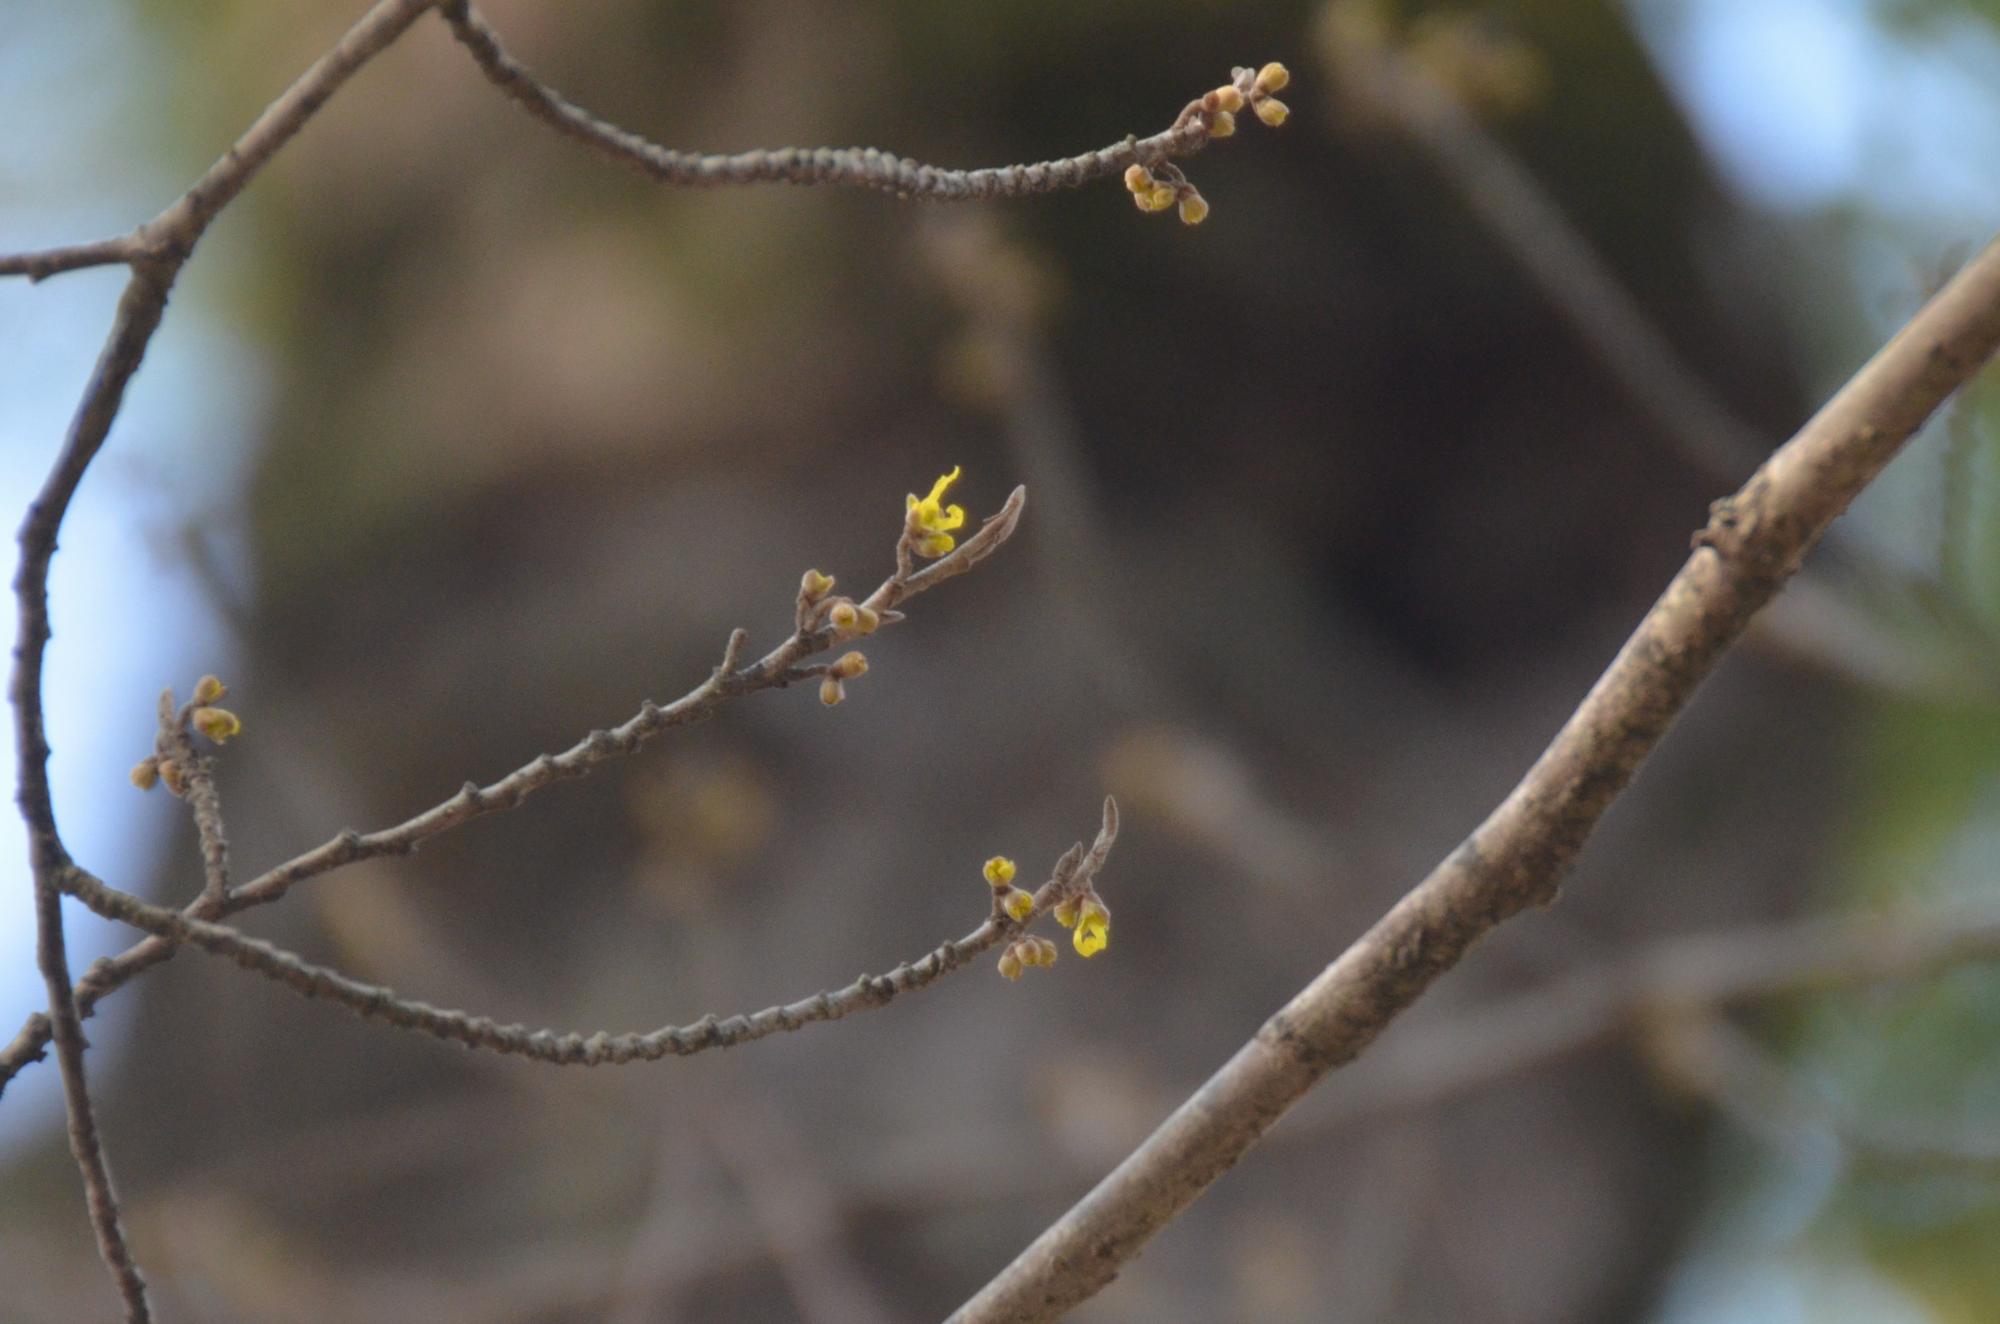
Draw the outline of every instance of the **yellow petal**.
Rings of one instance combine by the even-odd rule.
[[[940,477],[934,484],[926,500],[933,505],[939,502],[951,485],[957,481],[961,474],[962,466],[955,466],[951,472]]]
[[[1073,945],[1078,954],[1085,958],[1093,957],[1108,945],[1108,921],[1085,919],[1079,922],[1073,934]]]
[[[985,863],[982,871],[989,884],[996,888],[1005,887],[1011,883],[1017,872],[1016,864],[1009,858],[995,855]]]

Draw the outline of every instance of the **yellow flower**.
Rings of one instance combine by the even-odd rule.
[[[906,527],[919,554],[929,557],[939,557],[951,551],[956,543],[950,532],[964,526],[966,516],[962,506],[941,504],[944,494],[960,476],[961,467],[956,465],[951,472],[938,478],[927,496],[920,499],[912,493],[907,496]]]
[[[988,860],[983,867],[984,878],[997,890],[1007,888],[1017,874],[1016,864],[1009,858],[996,855]]]
[[[1081,907],[1073,935],[1073,944],[1080,957],[1089,958],[1103,950],[1108,944],[1110,916],[1108,910],[1100,901],[1086,900]]]

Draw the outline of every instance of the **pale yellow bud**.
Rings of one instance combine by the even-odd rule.
[[[157,757],[150,757],[133,766],[129,775],[132,785],[143,791],[152,789],[160,779],[160,763]]]
[[[241,732],[242,726],[240,719],[228,710],[215,707],[202,707],[194,710],[190,719],[194,728],[210,740],[218,744],[223,744]]]
[[[178,763],[168,760],[163,760],[157,765],[161,779],[170,793],[177,797],[184,796],[187,788],[186,774]]]
[[[1209,137],[1214,138],[1226,138],[1234,135],[1236,131],[1236,122],[1234,114],[1228,111],[1217,111],[1209,118]]]
[[[850,680],[866,673],[868,666],[867,658],[857,650],[844,655],[835,662],[830,669],[831,676],[840,680]]]
[[[854,632],[859,620],[859,613],[854,603],[847,599],[841,599],[833,604],[828,613],[828,621],[835,628],[843,632]]]
[[[870,635],[880,628],[881,618],[878,611],[865,605],[857,605],[855,627],[857,634]]]
[[[835,581],[834,577],[824,574],[816,569],[808,569],[801,579],[800,595],[806,602],[815,602],[823,598],[834,587]]]
[[[194,703],[199,706],[212,705],[227,695],[227,687],[219,678],[212,674],[203,676],[196,684],[192,698]]]
[[[1275,128],[1283,125],[1289,115],[1289,108],[1281,101],[1269,96],[1257,100],[1255,107],[1255,111],[1259,119],[1269,127]]]
[[[823,705],[830,707],[839,704],[845,697],[844,686],[839,679],[829,676],[823,678],[819,691],[819,698]]]
[[[1280,62],[1271,62],[1262,67],[1256,76],[1255,85],[1258,90],[1268,93],[1274,93],[1282,90],[1288,85],[1290,77],[1288,69]]]
[[[1162,184],[1156,186],[1143,195],[1136,195],[1141,209],[1150,212],[1160,212],[1166,210],[1174,205],[1177,197],[1176,192],[1171,186]]]
[[[1154,177],[1144,165],[1135,163],[1127,168],[1124,174],[1124,184],[1131,193],[1138,194],[1148,190],[1154,185]]]
[[[999,957],[998,966],[999,974],[1011,981],[1018,981],[1022,976],[1024,964],[1014,947],[1011,947]]]
[[[1179,217],[1185,225],[1198,225],[1206,219],[1210,209],[1204,198],[1198,192],[1190,191],[1179,199]]]
[[[1216,108],[1222,112],[1231,113],[1241,110],[1245,100],[1242,93],[1235,85],[1226,85],[1216,89],[1209,95],[1215,98]]]
[[[1023,922],[1031,916],[1034,910],[1034,897],[1028,892],[1019,888],[1012,888],[1002,897],[1002,906],[1005,913],[1016,922]]]

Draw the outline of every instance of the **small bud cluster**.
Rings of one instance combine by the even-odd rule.
[[[164,699],[163,722],[170,718],[219,746],[242,732],[242,722],[235,713],[217,705],[228,693],[226,685],[211,673],[202,677],[196,684],[189,704],[176,714],[171,711],[171,694]],[[186,794],[190,772],[180,752],[189,749],[184,735],[177,741],[170,740],[168,732],[163,730],[156,742],[156,753],[133,766],[128,778],[137,789],[146,790],[163,783],[177,797]]]
[[[1162,160],[1153,169],[1139,163],[1128,167],[1123,180],[1138,209],[1145,212],[1160,212],[1176,206],[1184,224],[1197,225],[1207,218],[1209,208],[1206,201],[1178,167]]]
[[[1018,980],[1026,968],[1051,966],[1057,961],[1058,951],[1054,943],[1038,936],[1029,935],[1009,945],[998,961],[999,974],[1010,980]]]
[[[1288,86],[1290,77],[1288,69],[1281,63],[1271,61],[1251,75],[1247,69],[1235,70],[1237,86],[1244,92],[1253,111],[1261,122],[1273,129],[1282,126],[1290,116],[1289,106],[1272,95]],[[1249,86],[1243,89],[1242,82],[1249,75]]]
[[[1231,138],[1237,130],[1237,116],[1247,104],[1262,123],[1274,128],[1284,123],[1290,111],[1272,95],[1290,82],[1287,68],[1273,61],[1259,70],[1235,68],[1231,82],[1212,90],[1186,107],[1176,128],[1199,124],[1209,139]],[[1151,163],[1137,162],[1127,168],[1122,179],[1137,208],[1150,214],[1176,208],[1183,224],[1200,225],[1210,212],[1209,204],[1178,167],[1163,159]]]
[[[879,610],[844,596],[833,596],[835,577],[810,568],[802,577],[798,599],[797,622],[801,632],[831,627],[839,639],[846,639],[874,633],[883,622]],[[845,699],[845,683],[866,673],[869,665],[865,655],[858,651],[850,651],[828,666],[822,676],[819,694],[823,705],[832,706]]]

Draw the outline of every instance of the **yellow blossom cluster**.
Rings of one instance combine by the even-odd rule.
[[[956,544],[953,532],[965,525],[966,513],[960,505],[942,503],[943,494],[960,478],[962,466],[955,466],[951,472],[939,478],[924,498],[909,493],[906,499],[906,536],[917,554],[931,558],[940,557],[952,551]]]
[[[1093,887],[1087,884],[1081,893],[1064,897],[1051,908],[1058,922],[1072,930],[1072,945],[1078,954],[1087,959],[1104,950],[1109,942],[1110,912]],[[1018,870],[1011,859],[996,855],[986,862],[982,871],[997,900],[999,911],[1018,924],[1025,924],[1037,914],[1034,895],[1012,884]],[[1024,935],[1008,945],[999,960],[999,973],[1011,980],[1018,979],[1026,968],[1053,965],[1058,955],[1055,944],[1038,936]]]

